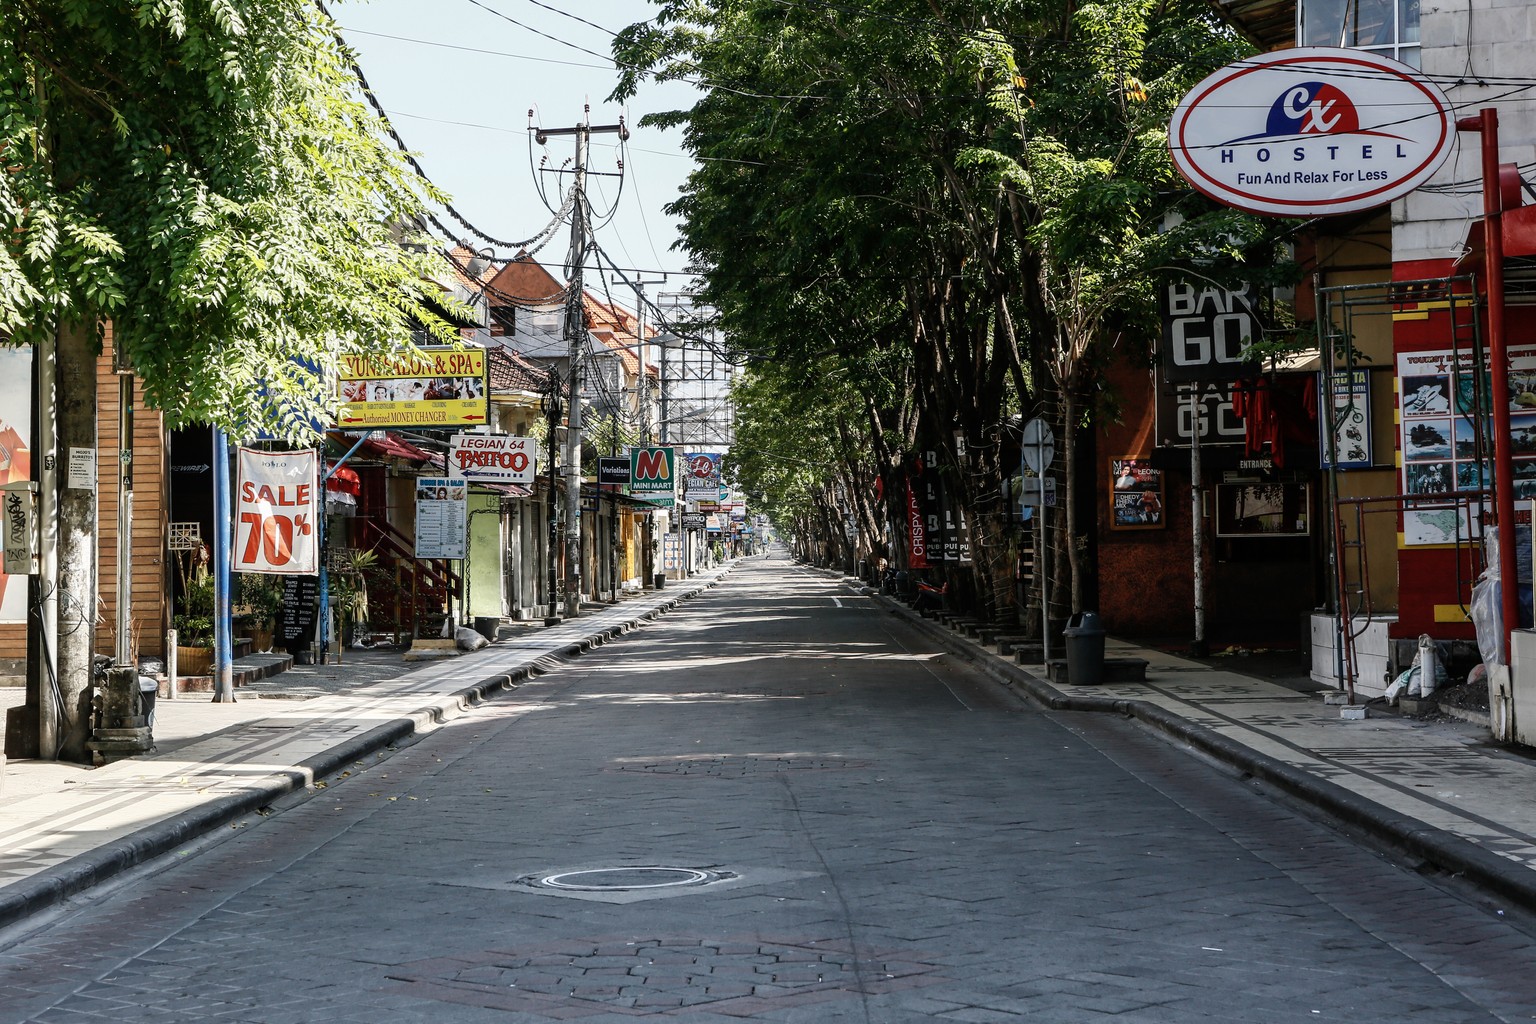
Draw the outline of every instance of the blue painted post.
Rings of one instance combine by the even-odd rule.
[[[227,435],[221,430],[215,429],[213,460],[214,512],[214,532],[213,545],[215,584],[215,689],[213,702],[234,702],[233,671],[233,636],[231,552],[232,542],[232,521],[229,470],[230,453]]]

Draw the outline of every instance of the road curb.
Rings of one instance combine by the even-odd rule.
[[[497,692],[515,689],[520,682],[558,665],[540,663],[554,657],[575,657],[662,614],[718,585],[731,572],[729,567],[717,576],[678,591],[677,596],[617,627],[609,625],[515,669],[494,673],[461,688],[417,710],[384,723],[287,768],[279,768],[244,792],[220,797],[134,831],[128,835],[70,859],[38,875],[9,885],[0,894],[0,928],[11,926],[127,871],[260,810],[281,798],[310,787],[314,782],[386,747],[414,741],[428,734],[431,727],[463,714]]]
[[[1395,811],[1325,779],[1253,749],[1149,701],[1123,698],[1091,697],[1066,694],[1039,677],[864,585],[857,589],[1007,687],[1018,690],[1036,704],[1057,711],[1118,714],[1138,721],[1153,733],[1245,774],[1316,810],[1342,824],[1423,863],[1415,868],[1427,867],[1465,881],[1528,912],[1536,912],[1536,874],[1475,843]],[[844,579],[856,587],[860,581]]]

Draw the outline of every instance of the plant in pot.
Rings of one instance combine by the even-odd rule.
[[[353,550],[346,553],[330,574],[329,589],[337,612],[339,629],[338,644],[338,664],[341,664],[341,652],[350,644],[355,627],[368,621],[368,593],[366,573],[377,565],[378,555],[372,550]]]
[[[283,577],[271,574],[255,573],[241,573],[240,578],[240,588],[241,602],[247,609],[254,649],[263,653],[271,652],[273,646],[275,625],[283,600]]]
[[[178,552],[180,590],[178,603],[179,611],[173,615],[173,624],[177,632],[177,672],[182,675],[206,675],[211,669],[213,657],[215,599],[213,577],[208,570],[208,547],[200,545],[196,550]]]

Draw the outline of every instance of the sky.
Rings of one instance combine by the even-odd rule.
[[[622,155],[624,179],[595,175],[588,182],[598,243],[632,277],[655,283],[667,271],[667,283],[648,286],[650,297],[687,286],[683,254],[671,250],[678,227],[662,208],[675,198],[693,163],[682,151],[680,131],[638,127],[645,113],[690,107],[698,93],[686,83],[648,84],[625,107],[607,100],[618,80],[610,54],[610,33],[653,16],[650,0],[337,0],[330,8],[374,92],[430,179],[451,197],[454,207],[481,231],[508,242],[533,237],[553,219],[537,186],[558,206],[559,177],[530,168],[529,109],[536,125],[551,128],[615,124],[622,116],[633,132],[621,155],[615,134],[593,135],[588,172],[616,172]],[[543,148],[533,144],[533,164],[559,168],[574,156],[574,138],[555,136]],[[539,256],[558,266],[566,252],[570,232],[564,228]],[[614,292],[612,297],[633,309],[633,293]]]

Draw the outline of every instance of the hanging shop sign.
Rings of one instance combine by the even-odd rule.
[[[1192,186],[1221,204],[1260,214],[1308,218],[1381,207],[1421,186],[1443,163],[1457,140],[1454,111],[1441,90],[1411,67],[1381,55],[1356,49],[1313,47],[1277,51],[1240,60],[1208,76],[1181,101],[1169,125],[1169,144],[1174,164]]]
[[[234,510],[233,571],[285,575],[308,575],[318,572],[318,538],[315,528],[318,515],[318,451],[270,452],[240,446],[237,455],[237,483]]]
[[[721,496],[721,453],[693,453],[684,455],[685,471],[685,499],[690,501],[709,500],[718,500]]]
[[[668,447],[638,447],[631,450],[630,467],[630,489],[633,497],[664,507],[671,507],[675,502],[677,478],[675,449]]]
[[[458,433],[451,438],[448,465],[450,478],[480,483],[514,484],[527,485],[535,482],[537,443],[533,438],[496,434],[474,434]]]
[[[1229,382],[1199,381],[1180,383],[1160,383],[1156,393],[1155,421],[1158,443],[1160,447],[1188,449],[1193,444],[1198,424],[1199,442],[1202,447],[1216,445],[1240,445],[1244,443],[1246,430],[1244,421],[1236,415],[1232,397],[1232,386]]]
[[[1331,392],[1331,418],[1319,417],[1321,467],[1342,469],[1370,469],[1373,463],[1371,429],[1370,373],[1366,369],[1334,371],[1330,379],[1319,372],[1319,409],[1329,410],[1329,396]]]
[[[621,488],[629,486],[630,482],[631,459],[624,457],[598,457],[598,476],[597,481],[600,487],[609,488]]]
[[[444,427],[484,425],[487,421],[489,407],[486,352],[482,349],[438,346],[421,348],[414,353],[385,358],[351,355],[342,358],[338,384],[341,403],[337,423],[345,429],[396,427]]]
[[[417,478],[416,483],[416,533],[415,556],[419,559],[463,559],[466,555],[467,481],[462,479],[440,478]]]
[[[1248,349],[1261,334],[1256,314],[1257,290],[1250,284],[1243,284],[1234,289],[1206,282],[1175,281],[1158,288],[1158,295],[1161,324],[1160,363],[1164,381],[1229,380],[1256,376],[1260,368],[1258,362],[1247,357]]]
[[[918,500],[918,491],[919,485],[916,479],[909,476],[906,482],[907,505],[906,510],[908,549],[908,569],[925,569],[930,567],[929,542],[927,523]]]

